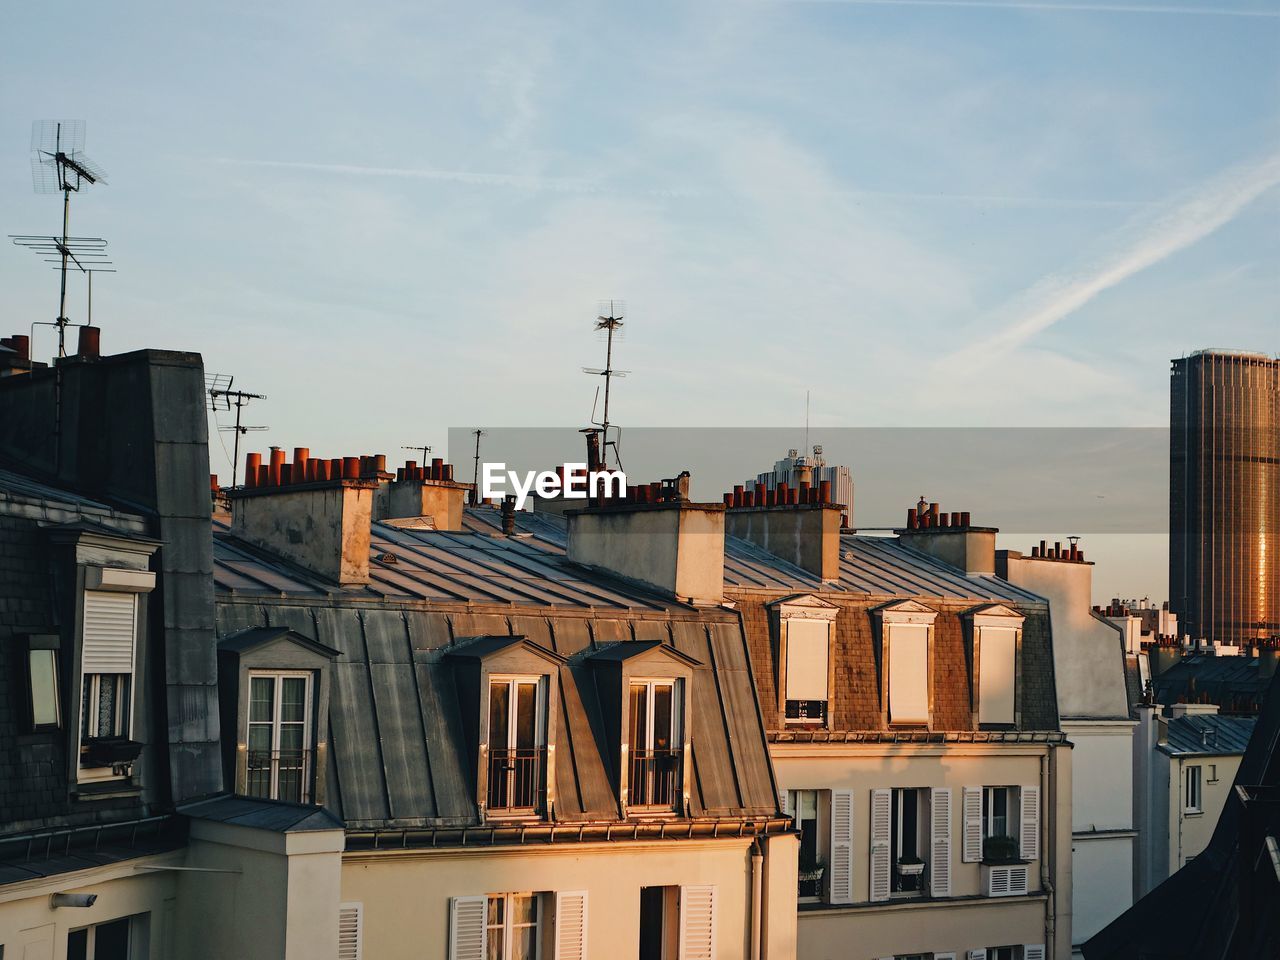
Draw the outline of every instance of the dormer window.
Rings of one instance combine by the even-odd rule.
[[[533,814],[542,806],[546,752],[546,677],[491,677],[488,686],[488,806],[491,811]]]
[[[630,755],[629,804],[634,807],[652,807],[672,809],[681,795],[681,778],[683,766],[683,742],[681,730],[682,692],[680,681],[675,679],[632,679],[630,683],[630,712],[629,735]]]
[[[79,729],[80,740],[79,751],[82,781],[124,775],[127,766],[137,758],[141,745],[133,742],[133,710],[139,627],[139,594],[132,591],[133,583],[116,584],[116,580],[137,578],[148,589],[154,581],[152,573],[141,571],[90,568],[87,580],[97,586],[124,587],[118,592],[113,589],[85,589],[83,594],[80,667],[81,681]]]
[[[929,725],[932,714],[931,663],[932,659],[932,637],[936,612],[915,601],[903,601],[875,611],[880,622],[881,647],[882,692],[887,722],[891,725]]]
[[[251,671],[249,677],[249,702],[248,745],[244,794],[249,796],[300,803],[311,802],[311,769],[313,760],[311,728],[313,676],[307,671],[275,672]]]
[[[788,727],[827,727],[832,673],[832,652],[838,606],[812,595],[798,595],[769,604],[776,619],[774,626],[778,647],[779,692],[784,719]]]
[[[993,604],[970,613],[973,648],[972,661],[975,675],[972,686],[976,697],[976,718],[979,725],[1011,726],[1017,723],[1017,663],[1024,618],[1013,610],[1000,604]]]

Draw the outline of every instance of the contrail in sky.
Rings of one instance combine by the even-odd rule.
[[[1017,320],[982,341],[958,350],[955,357],[1011,351],[1084,306],[1098,295],[1142,271],[1187,248],[1225,226],[1262,195],[1280,183],[1280,153],[1275,153],[1259,162],[1231,167],[1197,188],[1162,205],[1162,211],[1136,227],[1136,237],[1106,258],[1073,273],[1053,274],[1041,279],[1018,298],[1009,312],[1021,315]]]
[[[1280,18],[1280,10],[1255,9],[1234,7],[1186,6],[1154,4],[1057,3],[1038,0],[1014,0],[1010,2],[995,0],[781,0],[790,3],[828,3],[849,5],[936,8],[965,8],[999,10],[1130,14],[1180,15],[1259,18]]]

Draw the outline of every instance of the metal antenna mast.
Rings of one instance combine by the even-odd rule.
[[[479,497],[478,469],[480,454],[480,440],[485,432],[481,429],[477,429],[473,431],[475,438],[475,445],[473,475],[473,485],[470,497],[472,505],[478,504]]]
[[[105,173],[84,154],[84,121],[36,121],[33,125],[31,142],[33,185],[37,193],[63,193],[62,231],[60,237],[13,235],[14,243],[46,256],[47,262],[59,264],[61,280],[58,316],[52,324],[58,328],[58,357],[66,357],[65,328],[70,322],[66,314],[67,274],[69,265],[86,273],[91,269],[106,270],[111,266],[105,255],[106,240],[92,237],[73,237],[69,235],[69,210],[71,193],[80,191],[84,185],[106,184]]]
[[[594,408],[592,423],[601,427],[604,440],[602,454],[605,462],[610,445],[614,448],[615,461],[621,466],[617,448],[617,441],[609,439],[610,422],[609,417],[611,379],[625,377],[630,371],[612,369],[612,348],[615,335],[622,336],[623,320],[622,303],[610,300],[607,309],[601,304],[601,314],[596,319],[594,330],[605,332],[606,342],[606,365],[603,369],[583,367],[583,372],[592,375],[602,376],[604,380],[604,401],[602,421],[594,421]]]
[[[242,425],[242,410],[252,399],[266,399],[265,395],[231,389],[234,378],[213,374],[206,378],[211,410],[230,410],[234,405],[235,411],[235,425],[219,425],[217,429],[227,432],[234,432],[233,453],[232,457],[233,477],[232,486],[236,486],[238,479],[239,449],[240,438],[251,431],[265,431],[269,427]]]
[[[421,451],[422,458],[422,462],[426,463],[428,459],[428,455],[431,451],[433,449],[431,445],[421,445],[403,445],[401,449],[416,451],[414,452]]]

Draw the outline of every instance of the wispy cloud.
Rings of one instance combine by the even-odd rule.
[[[912,7],[929,8],[968,8],[1019,11],[1040,11],[1074,13],[1090,13],[1270,18],[1280,18],[1280,11],[1274,10],[1231,7],[1189,6],[1158,4],[1054,3],[1035,0],[1013,0],[1007,3],[996,0],[781,0],[790,3],[834,3],[862,6]]]
[[[1128,240],[1117,245],[1115,252],[1082,269],[1069,273],[1052,274],[1040,280],[1014,301],[1008,312],[1017,317],[996,333],[957,352],[957,356],[1007,353],[1076,311],[1103,292],[1200,241],[1236,218],[1244,209],[1280,182],[1280,153],[1275,153],[1258,162],[1232,167],[1193,190],[1172,199],[1126,232]]]
[[[313,162],[226,158],[214,158],[213,162],[227,165],[296,170],[339,175],[419,179],[572,193],[596,193],[602,190],[600,184],[585,179],[532,176],[504,173],[466,171],[421,167],[410,168]]]

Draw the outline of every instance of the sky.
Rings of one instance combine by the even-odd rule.
[[[119,271],[96,279],[93,313],[108,353],[148,346],[200,351],[209,372],[234,374],[237,387],[268,395],[249,409],[253,445],[307,446],[327,457],[445,443],[448,428],[581,426],[590,414],[603,347],[590,328],[602,298],[626,302],[612,419],[635,427],[800,426],[809,392],[812,439],[838,427],[1166,426],[1169,359],[1208,345],[1280,353],[1280,3],[1248,0],[1209,3],[935,0],[487,4],[226,2],[198,9],[175,3],[5,4],[0,9],[0,218],[6,234],[57,230],[59,198],[32,193],[28,161],[32,120],[73,117],[87,122],[86,152],[109,177],[73,200],[72,234],[105,236]],[[0,325],[18,332],[56,315],[57,278],[24,249],[0,248]],[[1099,562],[1096,594],[1164,595],[1164,537],[1129,539]],[[904,484],[948,503],[946,470]],[[226,475],[231,435],[214,432],[211,466]],[[69,316],[84,319],[84,282],[73,281]],[[37,328],[36,355],[52,350],[48,328]],[[783,451],[761,451],[762,469]]]

